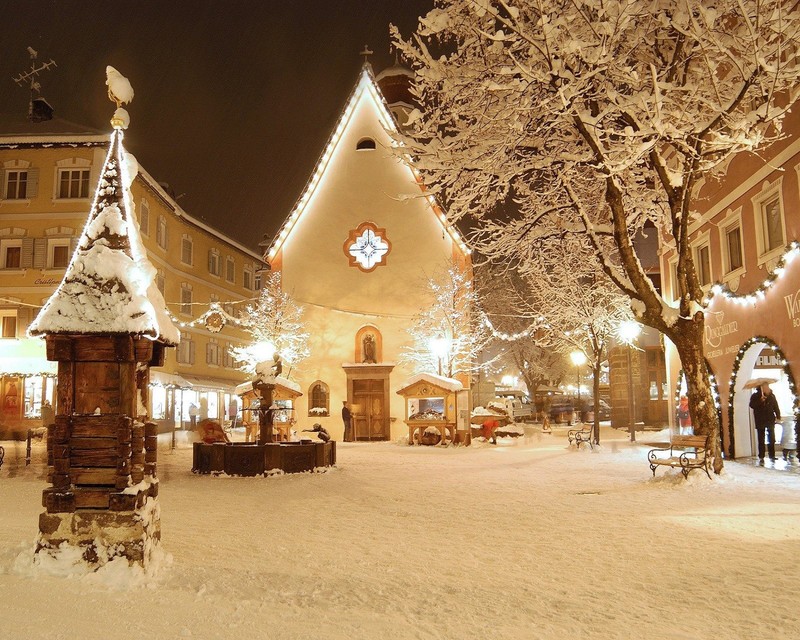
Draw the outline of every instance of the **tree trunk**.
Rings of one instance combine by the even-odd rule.
[[[718,475],[723,467],[719,418],[712,392],[709,372],[703,352],[705,319],[700,311],[691,319],[681,319],[665,333],[675,345],[681,361],[687,384],[687,392],[689,407],[695,434],[700,435],[707,435],[711,437],[710,445],[713,457],[713,469]]]
[[[593,404],[594,416],[593,441],[596,445],[600,443],[599,431],[600,423],[599,414],[600,416],[600,397],[599,393],[600,385],[600,362],[593,363]]]

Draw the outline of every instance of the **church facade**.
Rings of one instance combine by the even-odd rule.
[[[283,289],[304,309],[304,329],[309,332],[310,357],[294,366],[288,362],[283,371],[300,384],[303,394],[294,404],[298,430],[319,422],[337,439],[343,439],[342,406],[347,401],[353,414],[354,440],[394,440],[406,434],[404,400],[396,392],[410,376],[419,373],[413,364],[401,362],[402,351],[412,343],[408,330],[414,316],[432,302],[424,280],[454,264],[470,269],[469,251],[456,229],[450,226],[433,198],[427,194],[412,166],[394,154],[391,133],[403,122],[411,107],[407,92],[409,71],[396,66],[376,76],[366,64],[305,189],[264,256],[273,271],[281,271]]]

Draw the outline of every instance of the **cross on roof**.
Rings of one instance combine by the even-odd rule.
[[[364,56],[364,63],[366,64],[368,61],[368,57],[374,53],[373,51],[369,49],[368,45],[365,44],[364,49],[358,54]]]

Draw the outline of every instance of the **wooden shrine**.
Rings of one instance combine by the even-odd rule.
[[[408,445],[446,445],[450,443],[470,444],[469,430],[457,431],[458,415],[458,396],[463,387],[459,381],[428,374],[419,374],[406,381],[397,393],[405,398],[405,422],[408,427]]]
[[[164,343],[139,336],[111,335],[49,335],[46,340],[48,360],[58,362],[57,410],[54,424],[48,428],[47,446],[50,488],[43,491],[43,505],[46,511],[40,515],[40,536],[36,551],[56,548],[64,542],[84,549],[84,560],[95,563],[99,556],[118,555],[140,564],[145,564],[147,546],[160,539],[160,524],[157,518],[142,518],[140,513],[148,499],[157,497],[157,425],[138,420],[139,408],[148,407],[149,367],[164,365]]]

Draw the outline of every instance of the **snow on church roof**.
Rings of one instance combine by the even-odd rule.
[[[377,84],[371,65],[365,63],[355,87],[350,96],[333,132],[317,165],[301,196],[268,249],[265,258],[267,262],[272,261],[290,234],[319,185],[332,157],[338,143],[348,125],[358,103],[365,92],[374,100],[380,114],[381,125],[390,132],[397,132],[397,125]],[[456,228],[448,222],[444,213],[432,194],[427,194],[426,199],[443,228],[451,237],[464,254],[469,254],[470,250]],[[426,190],[416,170],[407,161],[405,164],[422,191]]]
[[[167,315],[163,298],[155,283],[155,270],[147,259],[132,213],[128,190],[136,169],[129,171],[128,164],[135,164],[135,160],[126,153],[122,145],[122,131],[115,127],[89,216],[76,249],[62,281],[29,328],[30,335],[36,336],[48,333],[125,333],[146,335],[173,345],[179,343],[179,334]]]

